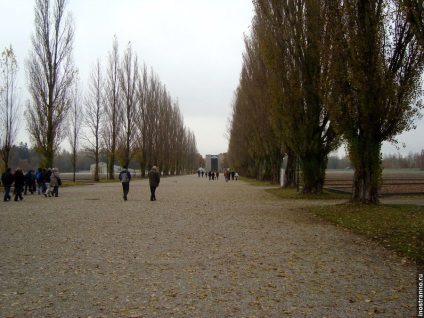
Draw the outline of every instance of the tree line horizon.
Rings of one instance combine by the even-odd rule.
[[[129,42],[121,55],[116,34],[113,38],[112,48],[108,53],[105,68],[99,59],[92,65],[90,74],[84,90],[73,59],[74,25],[71,15],[66,9],[69,0],[35,0],[34,11],[34,31],[31,37],[32,48],[25,62],[25,71],[30,98],[26,100],[23,114],[17,87],[17,79],[18,64],[11,44],[2,54],[1,67],[1,103],[0,152],[4,170],[8,166],[20,122],[25,119],[30,142],[41,159],[40,166],[51,167],[60,150],[59,145],[67,139],[71,148],[71,159],[75,172],[79,151],[91,154],[97,168],[94,177],[95,182],[99,180],[98,174],[99,158],[102,154],[107,157],[109,179],[114,179],[113,169],[115,164],[126,166],[136,161],[142,171],[156,164],[162,172],[179,174],[196,168],[196,160],[198,152],[194,133],[184,125],[183,117],[180,112],[178,100],[173,98],[156,73],[144,64],[139,64],[137,54]]]
[[[424,149],[420,152],[411,152],[407,155],[403,155],[399,153],[384,153],[382,159],[382,165],[383,169],[424,169]],[[18,167],[26,172],[32,169],[37,169],[40,165],[42,157],[37,153],[33,147],[29,147],[27,143],[19,142],[18,145],[14,145],[11,152],[12,154],[10,162],[10,167]],[[74,166],[72,162],[72,153],[66,149],[62,149],[55,158],[52,166],[57,168],[62,172],[70,173],[74,172]],[[328,158],[327,169],[334,169],[338,170],[351,168],[351,161],[347,155],[330,154]],[[75,169],[77,173],[83,171],[88,171],[94,162],[92,155],[88,152],[80,151]],[[226,156],[224,152],[224,160],[220,163],[222,172],[227,169],[229,165]],[[197,158],[197,167],[205,167],[205,159],[200,154]],[[131,169],[137,170],[138,166],[137,162],[133,161],[127,166]],[[107,158],[106,154],[102,153],[99,158],[100,162],[106,162]],[[196,172],[193,169],[192,173]],[[142,175],[141,170],[139,175]]]
[[[397,144],[396,136],[415,127],[415,121],[422,116],[422,80],[424,61],[423,50],[424,44],[423,1],[365,0],[352,1],[332,0],[253,0],[254,12],[250,34],[245,35],[245,47],[239,83],[232,104],[232,116],[230,120],[228,159],[239,172],[253,178],[277,180],[282,159],[287,156],[287,168],[284,175],[286,187],[294,187],[298,159],[301,167],[302,194],[322,193],[328,159],[328,155],[344,143],[354,171],[351,202],[378,204],[378,190],[382,183],[382,157],[381,148],[384,140]]]

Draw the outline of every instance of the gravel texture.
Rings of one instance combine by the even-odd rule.
[[[211,181],[193,176],[163,178],[157,192],[157,201],[151,203],[147,180],[132,181],[128,201],[124,202],[120,183],[99,184],[81,187],[60,188],[59,198],[29,195],[21,202],[0,202],[0,317],[284,317],[407,317],[414,317],[416,305],[416,268],[384,248],[342,229],[326,223],[307,213],[302,207],[309,204],[336,204],[336,201],[280,201],[260,187],[251,186],[241,181]]]

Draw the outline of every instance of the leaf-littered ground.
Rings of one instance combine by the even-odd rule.
[[[253,187],[241,181],[210,180],[192,175],[163,179],[157,191],[157,201],[151,203],[147,180],[132,181],[128,201],[123,201],[121,184],[117,183],[99,184],[81,187],[61,188],[59,198],[46,198],[41,195],[28,195],[20,202],[0,202],[0,317],[296,317],[410,317],[415,314],[416,268],[379,245],[335,226],[320,221],[302,208],[309,205],[333,205],[341,201],[281,200],[266,192],[263,187]]]

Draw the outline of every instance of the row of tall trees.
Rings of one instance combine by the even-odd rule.
[[[406,157],[399,154],[387,154],[383,155],[383,168],[391,169],[414,168],[418,168],[424,171],[424,149],[419,153],[409,153]]]
[[[31,38],[32,49],[25,63],[27,76],[27,84],[31,99],[27,101],[25,115],[29,134],[35,150],[44,158],[40,164],[45,167],[52,167],[54,158],[58,153],[60,144],[67,139],[72,151],[71,160],[75,174],[79,150],[83,150],[91,154],[98,168],[101,153],[107,153],[109,178],[114,178],[114,166],[117,162],[122,166],[128,165],[134,160],[138,162],[142,173],[154,164],[167,174],[196,168],[197,147],[194,134],[184,126],[183,119],[179,109],[178,100],[174,100],[154,72],[147,69],[146,65],[139,66],[137,55],[129,42],[121,58],[116,35],[113,40],[113,44],[104,70],[99,59],[92,68],[85,93],[73,60],[74,24],[71,16],[66,10],[68,0],[35,0],[35,31]],[[17,128],[15,98],[12,84],[16,85],[17,62],[11,48],[2,55],[2,69],[6,70],[7,76],[2,76],[8,85],[4,95],[2,86],[2,108],[5,112],[3,127],[7,131],[0,136],[2,158],[6,166],[9,164],[9,154]],[[94,178],[99,180],[97,167]]]
[[[94,161],[98,165],[99,155],[102,149],[106,150],[109,160],[109,175],[113,177],[113,164],[116,160],[123,166],[135,160],[143,173],[153,165],[157,165],[163,173],[178,173],[196,168],[197,147],[194,134],[184,126],[183,118],[179,109],[178,100],[173,100],[166,88],[161,82],[158,76],[144,64],[139,66],[137,55],[133,50],[130,42],[127,46],[121,59],[119,55],[118,43],[115,36],[112,49],[109,53],[106,71],[102,70],[101,62],[97,61],[91,72],[85,102],[86,115],[83,122],[88,132],[83,143],[85,150],[92,153]]]
[[[353,2],[337,0],[254,0],[255,13],[251,33],[245,40],[245,50],[239,87],[235,93],[230,130],[229,158],[233,166],[251,176],[272,179],[284,156],[288,157],[285,185],[293,186],[294,157],[301,159],[303,193],[316,193],[322,191],[329,153],[345,142],[349,156],[355,170],[352,201],[377,204],[381,175],[381,146],[383,141],[396,142],[395,137],[400,133],[414,128],[414,121],[422,107],[420,101],[423,60],[423,47],[419,42],[419,26],[411,20],[411,12],[417,14],[417,8],[408,5],[408,1],[361,0]],[[422,0],[420,15],[422,22]]]

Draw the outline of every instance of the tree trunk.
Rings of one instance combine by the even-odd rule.
[[[99,165],[98,156],[96,156],[97,158],[95,160],[95,166],[94,177],[94,181],[97,182],[99,181]]]
[[[296,186],[295,182],[296,164],[295,155],[293,151],[289,150],[288,152],[287,150],[287,163],[284,175],[285,181],[284,179],[284,184],[283,188],[289,188],[294,187]]]
[[[115,159],[115,155],[112,153],[111,153],[109,161],[109,167],[108,165],[109,171],[108,170],[109,178],[110,180],[114,180],[114,169]]]
[[[96,135],[96,141],[95,158],[95,168],[94,177],[94,181],[97,182],[99,181],[99,152],[98,139]]]
[[[356,203],[371,204],[375,204],[379,203],[378,192],[381,185],[382,170],[381,169],[381,143],[373,141],[371,137],[358,142],[358,147],[350,147],[350,155],[355,171],[353,181],[351,201]]]
[[[325,173],[327,162],[327,156],[317,153],[309,151],[304,153],[301,157],[301,162],[303,177],[303,186],[302,193],[306,193],[313,194],[322,193],[325,177]]]

